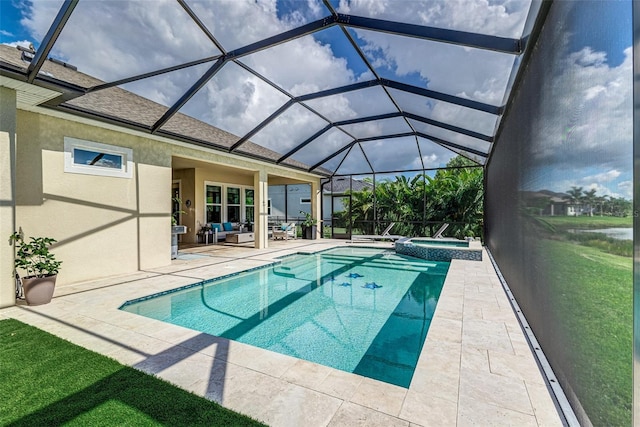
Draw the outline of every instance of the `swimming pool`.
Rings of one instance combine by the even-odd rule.
[[[337,248],[315,254],[300,254],[282,258],[281,263],[181,288],[177,290],[127,302],[120,309],[130,312],[245,343],[404,387],[410,384],[450,263],[428,261],[397,254],[392,251],[362,248]]]

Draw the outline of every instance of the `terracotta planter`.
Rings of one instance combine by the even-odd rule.
[[[21,279],[25,298],[28,305],[40,305],[49,303],[51,300],[54,292],[57,275],[53,275],[40,278],[38,277],[26,277]]]

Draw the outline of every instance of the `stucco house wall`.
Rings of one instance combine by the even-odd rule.
[[[153,149],[144,138],[32,112],[17,110],[17,129],[18,139],[16,159],[16,226],[22,229],[26,236],[49,236],[58,241],[53,250],[59,260],[63,261],[58,283],[63,284],[161,266],[171,262],[167,243],[170,239],[170,229],[167,214],[170,210],[171,150],[166,144],[154,144]],[[134,166],[131,178],[77,174],[64,171],[64,137],[70,137],[133,149]]]
[[[204,222],[205,200],[204,189],[205,181],[254,187],[261,182],[267,183],[270,178],[319,181],[318,176],[182,143],[121,131],[113,126],[96,124],[91,121],[64,116],[59,113],[48,114],[16,109],[16,188],[15,227],[23,230],[25,236],[47,236],[58,240],[51,250],[63,263],[58,279],[58,286],[154,268],[170,264],[171,185],[174,180],[180,179],[183,202],[190,199],[193,205],[182,214],[181,222],[190,230],[183,238],[183,242],[195,242],[200,225]],[[65,172],[65,137],[128,148],[134,153],[131,178],[89,175]],[[3,266],[3,292],[10,296],[14,285],[5,279],[12,277],[12,267]],[[200,167],[171,170],[177,156],[198,163]],[[11,305],[12,298],[3,298],[2,305]]]

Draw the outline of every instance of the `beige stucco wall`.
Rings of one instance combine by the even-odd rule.
[[[20,140],[17,150],[17,225],[22,228],[26,236],[49,236],[59,241],[52,250],[63,263],[58,280],[59,285],[165,265],[170,262],[170,220],[168,214],[170,209],[171,157],[169,146],[161,144],[150,146],[150,141],[135,136],[44,115],[18,110],[18,133]],[[64,172],[64,136],[129,148],[133,150],[134,167],[132,178],[107,177]]]
[[[180,179],[184,213],[181,223],[189,227],[189,234],[182,237],[185,242],[195,241],[199,223],[204,223],[204,182],[208,181],[253,186],[256,170],[260,176],[305,182],[320,181],[314,175],[178,142],[166,140],[54,112],[36,109],[36,111],[17,110],[16,189],[16,227],[21,227],[27,236],[49,236],[59,241],[52,250],[63,263],[58,279],[58,286],[163,266],[170,263],[171,184],[174,179]],[[131,178],[108,177],[64,172],[64,136],[133,149],[134,168]],[[205,163],[202,167],[172,171],[172,160],[175,156]],[[9,284],[3,282],[0,292],[8,292]],[[192,200],[191,209],[184,206],[186,200]],[[0,143],[7,139],[0,130]]]
[[[15,201],[13,185],[14,181],[15,163],[16,125],[17,120],[16,113],[16,92],[10,89],[0,87],[0,210],[0,307],[15,305],[15,285],[13,273],[14,249],[8,242],[9,235],[13,234],[14,228]]]

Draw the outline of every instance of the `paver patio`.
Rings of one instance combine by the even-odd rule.
[[[58,287],[52,304],[30,307],[23,304],[0,310],[0,318],[12,317],[149,373],[273,426],[454,426],[483,425],[562,426],[560,418],[524,335],[497,276],[485,253],[481,262],[453,260],[411,384],[407,389],[346,372],[118,310],[125,301],[176,287],[270,263],[277,257],[297,252],[311,252],[348,244],[343,241],[323,239],[271,242],[268,249],[259,250],[239,245],[199,246],[181,250],[181,257],[165,268],[143,271],[135,274]],[[391,247],[388,242],[366,246]]]

